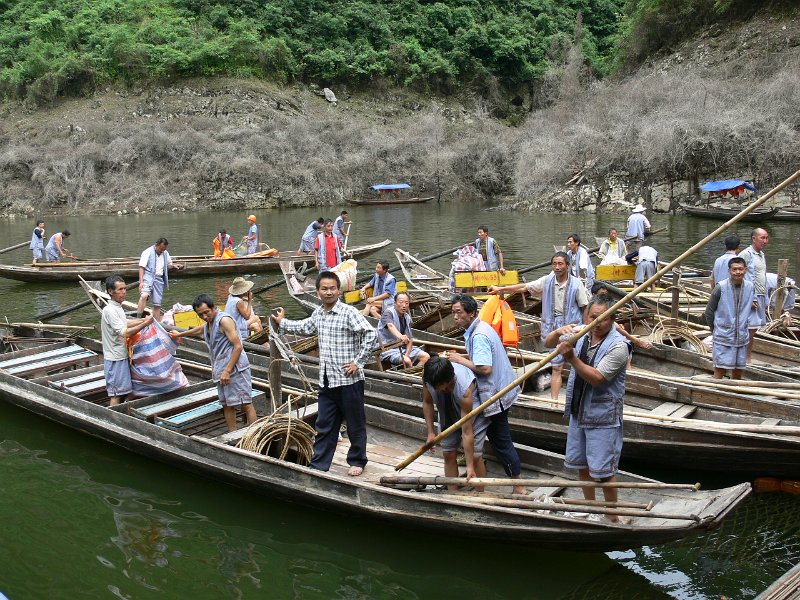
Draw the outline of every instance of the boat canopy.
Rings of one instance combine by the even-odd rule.
[[[406,189],[410,189],[411,187],[409,184],[404,183],[400,184],[376,184],[369,187],[376,191],[386,191]]]
[[[723,192],[736,190],[741,188],[741,190],[747,189],[751,191],[757,191],[754,185],[743,180],[722,180],[720,181],[714,181],[708,182],[700,186],[700,189],[707,192]]]

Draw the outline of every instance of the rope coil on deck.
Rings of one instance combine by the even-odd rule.
[[[662,291],[656,299],[656,317],[657,321],[649,338],[655,343],[664,344],[666,340],[674,344],[675,339],[683,340],[691,346],[691,350],[702,355],[708,355],[709,352],[705,344],[693,333],[688,324],[684,321],[661,316],[660,305],[663,294],[667,293],[671,294],[672,290],[677,288],[678,292],[678,300],[680,305],[680,296],[684,295],[687,299],[686,311],[687,315],[690,313],[691,305],[688,292],[684,286],[671,286]]]

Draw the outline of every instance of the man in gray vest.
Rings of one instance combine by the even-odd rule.
[[[395,365],[402,365],[406,368],[411,368],[414,364],[423,365],[429,360],[430,355],[413,345],[412,321],[409,312],[410,299],[407,293],[401,292],[396,294],[392,305],[384,308],[378,327],[378,337],[381,345],[387,345],[400,341],[404,346],[400,348],[392,348],[381,353],[380,359]]]
[[[168,269],[173,268],[177,270],[183,267],[179,264],[173,263],[167,249],[169,243],[167,239],[162,237],[157,240],[154,245],[147,248],[142,252],[139,263],[139,285],[140,295],[138,305],[138,316],[143,316],[147,300],[150,299],[152,304],[152,313],[155,320],[160,321],[163,293],[169,286]]]
[[[450,350],[447,357],[454,363],[466,366],[475,374],[477,382],[478,405],[484,402],[514,381],[515,375],[506,351],[499,336],[492,326],[478,318],[478,308],[475,299],[466,295],[458,295],[453,299],[452,313],[455,324],[465,329],[464,336],[467,354],[463,355]],[[507,392],[491,405],[486,408],[481,414],[489,419],[487,437],[491,443],[495,455],[508,475],[513,478],[521,478],[521,463],[511,437],[508,419],[508,412],[515,402],[521,391],[517,385]],[[526,494],[527,490],[522,486],[514,486],[513,494]]]
[[[475,248],[481,255],[489,271],[498,271],[502,274],[505,274],[504,261],[503,253],[499,245],[494,238],[489,236],[489,231],[487,225],[480,225],[477,231],[478,237],[475,241]]]
[[[590,333],[579,340],[574,349],[568,341],[560,341],[563,336],[571,335],[575,329],[569,324],[550,332],[545,341],[547,347],[557,347],[558,352],[572,366],[568,382],[565,415],[570,418],[565,455],[565,467],[579,470],[581,481],[615,482],[623,443],[622,421],[626,368],[629,352],[628,343],[616,329],[613,315],[602,320]],[[606,296],[594,296],[589,304],[587,320],[593,321],[609,308],[612,301]],[[602,488],[607,502],[617,502],[617,490],[613,488]],[[595,500],[595,487],[582,488],[586,500]],[[620,522],[620,517],[607,515],[611,522]]]
[[[758,304],[757,310],[754,314],[750,326],[750,339],[747,349],[746,363],[751,363],[752,347],[756,330],[766,325],[766,315],[767,303],[766,287],[767,265],[764,249],[769,241],[769,234],[764,228],[754,228],[751,233],[751,245],[740,253],[739,257],[745,260],[747,271],[744,278],[753,283]]]
[[[757,302],[753,283],[745,279],[746,265],[745,260],[737,256],[729,258],[728,277],[715,285],[710,297],[704,314],[707,325],[711,328],[713,335],[712,353],[715,379],[722,379],[726,371],[731,370],[731,379],[741,379],[743,370],[747,363],[746,348],[749,342],[748,326],[754,313],[757,309]]]
[[[218,399],[223,408],[224,417],[229,431],[236,431],[236,407],[242,406],[248,426],[256,421],[257,415],[252,403],[252,381],[250,364],[245,352],[233,318],[223,311],[218,309],[210,295],[202,294],[195,298],[192,304],[193,309],[206,324],[180,332],[174,330],[170,331],[170,336],[174,339],[187,336],[203,337],[207,343],[212,366],[212,379],[217,383]]]

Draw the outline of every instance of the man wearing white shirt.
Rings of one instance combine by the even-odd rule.
[[[143,316],[148,297],[151,299],[153,315],[156,320],[160,320],[163,291],[169,287],[168,274],[168,268],[181,269],[180,265],[173,263],[167,249],[169,241],[162,237],[157,240],[154,245],[149,247],[142,252],[139,263],[139,284],[140,296],[138,304],[138,316]]]

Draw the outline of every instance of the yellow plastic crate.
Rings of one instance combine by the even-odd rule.
[[[501,275],[499,271],[455,272],[455,288],[469,288],[488,287],[494,285],[513,285],[519,283],[519,273],[515,270],[507,270],[505,274]]]
[[[203,322],[194,310],[191,311],[174,313],[175,326],[188,329],[202,324]]]
[[[600,265],[596,267],[595,274],[595,280],[610,281],[633,280],[635,276],[636,266],[634,265],[626,265],[622,266],[618,265]]]
[[[344,301],[348,304],[357,304],[361,299],[359,290],[355,290],[344,293]],[[407,292],[408,286],[406,280],[397,280],[396,292]],[[366,298],[373,296],[373,287],[368,287],[366,291]]]

